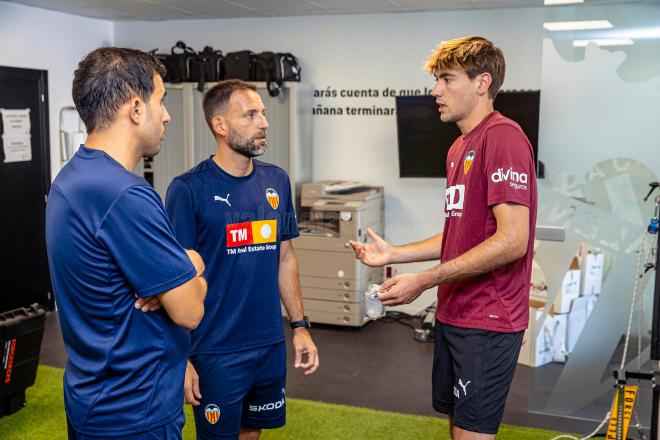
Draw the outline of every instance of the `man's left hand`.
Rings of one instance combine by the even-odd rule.
[[[404,304],[408,304],[415,300],[426,288],[425,284],[423,283],[419,274],[402,274],[387,280],[380,286],[378,296],[382,303],[387,306],[394,306]]]
[[[144,312],[156,311],[162,307],[161,303],[157,296],[147,298],[138,298],[135,303],[135,308],[140,310]]]
[[[313,374],[319,366],[319,357],[317,348],[314,343],[308,330],[302,327],[293,330],[293,345],[295,352],[295,356],[294,367],[303,369],[306,376]],[[303,363],[303,356],[306,355],[307,359]]]

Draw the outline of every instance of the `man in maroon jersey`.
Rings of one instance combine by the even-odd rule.
[[[504,79],[505,63],[502,51],[484,38],[470,36],[449,41],[440,45],[427,61],[426,68],[437,79],[432,94],[437,100],[441,121],[456,123],[462,134],[450,148],[447,158],[447,178],[444,232],[423,241],[400,246],[392,246],[370,230],[371,244],[350,242],[359,260],[371,266],[441,259],[441,264],[423,272],[403,274],[387,280],[379,289],[379,298],[388,306],[410,303],[427,289],[438,286],[436,340],[433,370],[433,406],[438,411],[449,415],[451,435],[454,440],[494,439],[502,419],[506,397],[513,377],[524,331],[528,323],[528,304],[537,202],[537,188],[532,147],[519,125],[493,109],[493,101]]]

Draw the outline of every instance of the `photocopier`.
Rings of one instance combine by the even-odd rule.
[[[311,322],[349,326],[363,326],[368,320],[365,314],[365,290],[369,284],[382,282],[383,270],[366,266],[356,259],[352,247],[347,244],[349,240],[368,242],[367,227],[382,236],[384,231],[384,210],[383,187],[350,181],[319,181],[302,184],[301,211],[299,222],[300,236],[293,241],[299,265],[305,313],[309,316]]]

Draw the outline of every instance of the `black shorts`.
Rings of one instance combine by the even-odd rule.
[[[433,406],[436,411],[452,416],[454,425],[468,431],[489,434],[496,434],[502,419],[506,399],[515,370],[524,332],[506,333],[476,329],[462,328],[446,325],[436,321],[436,337],[432,378]]]

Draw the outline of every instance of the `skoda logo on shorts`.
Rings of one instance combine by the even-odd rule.
[[[213,404],[208,404],[205,408],[205,416],[208,422],[213,425],[217,423],[220,417],[221,413],[220,409],[217,405]]]

